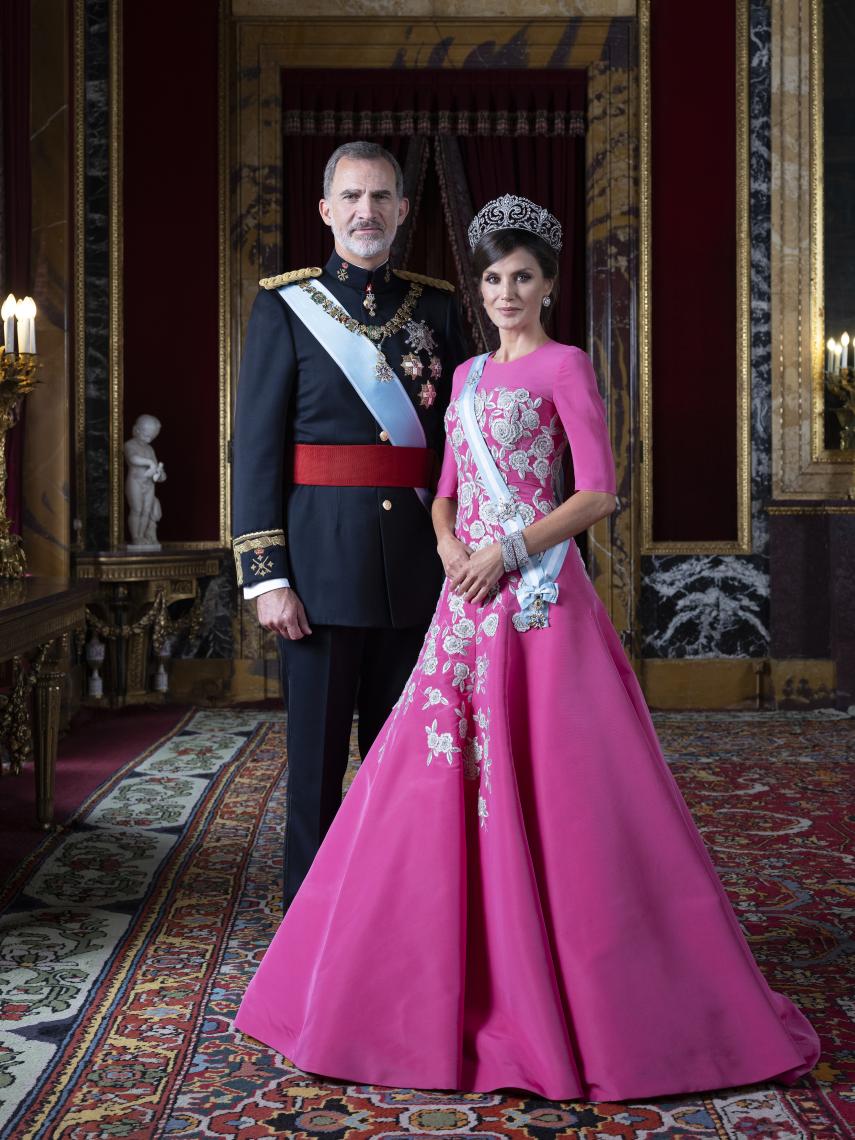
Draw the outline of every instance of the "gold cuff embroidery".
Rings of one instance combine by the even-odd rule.
[[[257,532],[239,536],[233,539],[233,551],[235,560],[238,586],[243,586],[243,576],[241,555],[252,552],[257,556],[251,565],[252,572],[264,577],[272,571],[273,565],[268,557],[261,558],[263,551],[271,547],[286,546],[285,536],[282,530],[273,531]]]

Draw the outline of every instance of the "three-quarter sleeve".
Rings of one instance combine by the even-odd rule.
[[[604,403],[599,393],[592,364],[587,354],[575,348],[569,351],[559,367],[554,386],[553,399],[568,438],[573,464],[575,491],[592,491],[615,494],[616,484],[614,461],[610,443]]]
[[[435,497],[457,499],[457,466],[453,447],[447,439]]]

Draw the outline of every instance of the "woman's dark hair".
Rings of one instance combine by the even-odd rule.
[[[541,318],[544,323],[551,318],[558,296],[558,257],[556,252],[550,245],[537,235],[527,230],[509,228],[490,232],[482,236],[472,253],[472,267],[476,282],[480,283],[484,271],[492,264],[506,257],[516,250],[522,248],[533,255],[546,279],[553,282],[551,294],[553,304],[551,308],[541,310]]]

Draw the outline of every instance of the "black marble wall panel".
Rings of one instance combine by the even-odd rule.
[[[828,586],[830,567],[828,515],[775,515],[771,521],[770,564],[771,590],[771,655],[776,658],[828,658],[831,652],[830,635],[831,604]]]
[[[744,657],[765,656],[768,649],[768,576],[766,559],[762,557],[698,556],[652,556],[644,559],[644,579],[639,608],[640,619],[644,633],[643,656],[652,658],[721,657]]]
[[[767,504],[771,493],[771,358],[770,287],[771,166],[770,162],[771,16],[768,0],[751,0],[749,52],[749,175],[751,266],[751,489],[753,554],[749,556],[650,556],[642,558],[639,616],[644,657],[721,657],[766,656],[769,652],[769,542]]]
[[[84,545],[89,549],[106,549],[109,544],[109,201],[109,45],[108,0],[84,0],[84,103],[85,125],[84,158],[84,205],[85,419],[86,478],[83,503],[77,505],[77,515],[84,520]]]
[[[767,505],[771,495],[771,269],[770,252],[771,218],[771,16],[768,0],[753,0],[750,7],[749,92],[750,116],[749,127],[750,167],[749,176],[751,263],[751,423],[752,458],[751,475],[753,549],[755,556],[768,554],[769,536]]]
[[[831,654],[836,663],[837,673],[837,703],[839,708],[848,708],[855,704],[855,575],[852,568],[855,563],[855,517],[848,515],[829,516],[830,616]]]

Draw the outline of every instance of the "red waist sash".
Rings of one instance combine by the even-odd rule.
[[[431,449],[382,445],[322,445],[296,444],[293,449],[291,482],[295,484],[320,486],[419,487],[430,488],[435,485],[438,462],[436,454]]]

